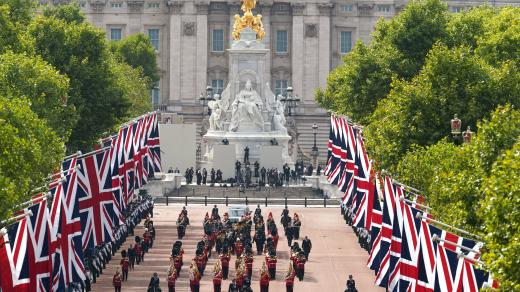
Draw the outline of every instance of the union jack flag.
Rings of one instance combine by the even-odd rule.
[[[373,268],[377,271],[376,280],[376,284],[382,287],[387,287],[388,277],[392,270],[390,269],[391,265],[390,259],[391,245],[393,242],[395,251],[397,248],[397,239],[394,243],[394,233],[393,229],[394,223],[399,224],[395,222],[396,214],[401,209],[398,209],[399,199],[399,195],[397,187],[392,182],[390,178],[386,176],[385,180],[384,191],[383,220],[381,231],[378,236],[381,239],[378,240],[380,247],[375,249],[379,251],[377,255],[372,255],[377,257],[372,262]],[[369,257],[369,262],[371,261]]]
[[[356,160],[357,156],[356,147],[357,149],[357,143],[356,143],[358,131],[344,120],[344,121],[345,137],[345,152],[344,167],[342,175],[340,180],[338,186],[341,192],[345,194],[342,201],[344,206],[348,206],[347,202],[355,190],[355,176],[357,176]]]
[[[47,200],[46,196],[41,196],[37,198],[36,197],[37,203],[27,209],[25,209],[33,214],[27,221],[27,225],[29,238],[29,243],[27,247],[28,253],[27,253],[29,264],[30,291],[39,292],[46,292],[51,290],[51,286],[52,264],[50,251],[51,247],[50,223],[49,212],[47,208]]]
[[[419,239],[420,241],[419,245],[418,268],[418,273],[416,291],[421,292],[434,292],[435,286],[435,278],[436,258],[438,242],[432,239],[435,237],[441,238],[443,231],[435,226],[428,224],[425,220],[421,220],[421,226]]]
[[[372,215],[370,232],[371,236],[370,249],[370,253],[378,254],[379,250],[374,250],[374,248],[380,249],[379,241],[377,243],[378,237],[381,241],[379,234],[381,230],[383,217],[382,214],[382,208],[379,196],[379,194],[382,194],[380,178],[376,173],[376,177],[375,181],[376,185],[376,190],[375,199],[373,200],[372,211]],[[369,259],[367,266],[372,269],[376,269],[372,267],[373,261],[375,257]]]
[[[131,197],[134,193],[135,179],[135,168],[133,140],[134,127],[136,127],[135,123],[124,128],[124,144],[123,151],[124,157],[123,161],[124,163],[122,169],[122,174],[124,178],[124,182],[123,184],[124,188],[125,202],[125,206],[127,205]]]
[[[133,137],[132,141],[132,145],[134,153],[133,159],[134,161],[134,188],[138,189],[145,184],[144,171],[144,167],[143,162],[146,151],[145,145],[142,144],[145,133],[145,127],[146,117],[138,119],[136,122],[134,122],[131,128]]]
[[[54,183],[51,187],[51,192],[54,196],[51,208],[51,249],[53,268],[52,291],[64,291],[71,282],[79,282],[85,279],[85,269],[83,263],[83,255],[79,206],[77,195],[77,173],[75,170],[77,159],[73,158],[62,163],[64,169],[69,169],[64,174],[65,180]]]
[[[390,282],[389,289],[395,291],[398,289],[400,291],[415,291],[418,277],[419,233],[420,235],[421,219],[417,218],[417,214],[422,214],[422,211],[415,208],[403,202],[402,207],[403,216],[402,241],[400,255],[397,265],[390,277]]]
[[[118,209],[114,205],[114,197],[112,183],[112,174],[110,166],[110,150],[105,149],[83,158],[77,162],[82,166],[77,172],[78,184],[78,193],[79,207],[82,226],[82,243],[83,249],[91,248],[113,240],[114,219],[114,209]]]
[[[15,291],[24,292],[30,291],[30,283],[29,260],[27,248],[28,246],[28,241],[27,218],[24,217],[5,229],[2,229],[0,241],[0,286],[2,291],[11,292]]]
[[[354,225],[358,227],[363,228],[370,231],[374,200],[377,200],[377,196],[375,182],[375,173],[372,167],[372,164],[367,155],[362,138],[360,133],[358,133],[357,144],[356,174],[355,178],[356,190],[355,214],[354,219]]]
[[[148,154],[148,165],[149,169],[148,171],[151,175],[156,172],[161,172],[162,168],[161,163],[161,155],[160,146],[159,129],[158,118],[157,113],[153,113],[150,117],[148,135],[146,142]]]
[[[396,198],[395,197],[393,185],[389,177],[385,177],[383,190],[384,198],[381,229],[374,241],[368,262],[369,267],[379,273],[381,267],[386,267],[386,261],[390,259],[386,257],[389,250],[392,234],[392,227],[395,209]],[[388,271],[381,271],[381,273],[385,273]]]
[[[332,184],[337,184],[341,173],[342,167],[342,155],[345,154],[346,156],[346,152],[342,151],[344,143],[343,143],[341,131],[341,119],[331,115],[332,142],[331,147],[332,151],[331,156],[327,164],[326,173],[328,181]]]

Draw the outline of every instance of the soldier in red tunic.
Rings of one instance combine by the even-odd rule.
[[[243,245],[239,238],[237,238],[237,240],[235,244],[235,253],[237,257],[240,257],[243,251]]]
[[[225,280],[228,278],[229,266],[231,256],[227,249],[228,248],[224,248],[223,252],[220,256],[220,259],[222,267],[223,275],[223,279]]]
[[[196,261],[192,261],[189,272],[190,284],[191,292],[199,292],[200,287],[200,283],[201,275],[197,266],[195,262]]]
[[[235,277],[237,287],[239,288],[239,291],[242,291],[245,279],[245,267],[243,261],[241,261],[238,263],[238,267],[236,270],[236,279]]]
[[[296,257],[296,273],[299,280],[300,281],[302,281],[304,277],[305,268],[305,264],[307,260],[304,255],[303,251],[300,251]]]
[[[274,253],[270,253],[266,255],[266,261],[269,273],[270,279],[273,280],[276,278],[276,270],[277,258],[275,254]]]
[[[287,272],[285,276],[286,290],[288,292],[293,292],[294,283],[295,273],[292,263],[289,263],[289,267]]]
[[[277,229],[273,229],[271,234],[272,238],[273,244],[274,249],[277,250],[278,240],[279,242],[279,237]]]
[[[113,287],[115,288],[115,292],[121,292],[122,283],[122,279],[121,275],[119,271],[119,269],[117,269],[115,274],[113,278]]]
[[[168,276],[167,280],[168,284],[168,291],[171,292],[175,292],[175,285],[177,278],[177,272],[174,266],[170,266],[170,268],[168,272]]]
[[[214,273],[213,282],[214,292],[221,292],[221,288],[223,276],[223,274],[221,270],[221,266],[220,261],[216,261],[214,269]]]
[[[120,262],[120,264],[122,272],[122,279],[123,281],[127,281],[128,279],[128,274],[130,262],[126,256],[126,252],[124,249],[121,254],[122,254],[122,258]]]
[[[251,250],[247,251],[246,251],[245,255],[245,259],[244,259],[246,267],[247,276],[251,281],[252,273],[253,263],[254,259],[253,254]]]
[[[265,262],[263,262],[262,267],[260,271],[260,292],[268,292],[269,288],[269,283],[270,279],[269,274],[267,270],[267,267]]]

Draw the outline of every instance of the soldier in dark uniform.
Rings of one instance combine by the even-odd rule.
[[[244,149],[244,163],[249,163],[249,148],[247,145]]]
[[[255,161],[254,166],[254,177],[259,177],[259,162],[257,161]]]
[[[216,175],[214,168],[212,168],[210,172],[210,183],[213,184],[215,183]]]
[[[266,183],[266,175],[267,171],[266,171],[265,167],[262,167],[260,171],[261,175],[261,179],[263,185],[264,184]]]
[[[355,280],[354,280],[352,275],[349,275],[349,279],[347,281],[346,286],[346,290],[345,288],[344,292],[357,292],[357,288],[355,286]]]
[[[208,174],[206,168],[203,168],[202,173],[202,184],[205,185],[206,185],[207,180],[207,176]]]
[[[316,175],[319,176],[321,175],[321,166],[319,163],[316,170]]]
[[[306,236],[302,242],[302,249],[304,253],[305,257],[308,260],[310,252],[312,248],[312,244],[310,239]]]

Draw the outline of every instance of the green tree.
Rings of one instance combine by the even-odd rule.
[[[486,247],[488,251],[483,256],[484,261],[491,271],[497,276],[503,291],[520,291],[520,183],[520,140],[518,140],[511,149],[500,155],[497,161],[493,165],[490,176],[485,179],[483,183],[483,190],[484,198],[480,209],[482,218],[484,222]]]
[[[69,104],[74,106],[80,116],[66,147],[72,151],[90,149],[101,135],[118,124],[125,115],[130,104],[125,98],[122,90],[117,83],[118,78],[110,68],[112,56],[108,48],[104,32],[94,28],[89,23],[70,23],[51,17],[47,18],[37,17],[28,28],[28,35],[32,41],[36,53],[70,78]]]
[[[389,20],[381,19],[377,24],[373,35],[373,39],[370,45],[357,44],[352,51],[344,57],[344,64],[332,71],[328,78],[326,89],[316,91],[316,100],[323,107],[351,116],[356,122],[367,123],[370,115],[375,109],[379,101],[385,98],[390,93],[392,80],[397,79],[409,80],[419,72],[429,51],[436,42],[446,37],[446,28],[448,20],[447,5],[439,0],[411,1],[401,13]]]
[[[10,19],[13,23],[22,27],[28,24],[33,16],[36,5],[36,1],[30,0],[0,0],[0,6],[7,6],[9,10],[9,15]]]
[[[0,5],[0,54],[8,50],[14,50],[19,48],[19,44],[20,40],[19,38],[18,31],[15,24],[11,20],[9,16],[9,6],[5,5]]]
[[[31,109],[37,114],[40,119],[46,120],[48,125],[61,137],[66,141],[70,135],[72,129],[76,123],[77,117],[73,106],[67,106],[67,100],[69,88],[69,82],[68,78],[60,73],[47,63],[38,57],[30,57],[26,55],[10,53],[0,55],[0,76],[4,76],[0,80],[0,94],[6,97],[13,98],[27,98],[30,102]]]
[[[452,49],[439,44],[432,49],[421,72],[410,82],[397,80],[392,84],[393,88],[388,97],[381,101],[370,119],[370,123],[367,128],[367,146],[372,154],[383,167],[391,169],[396,166],[401,156],[407,152],[412,145],[432,145],[441,139],[450,135],[449,121],[456,113],[463,120],[465,125],[471,125],[474,130],[478,120],[485,118],[499,105],[511,102],[519,106],[520,96],[520,91],[514,91],[510,84],[503,82],[504,75],[494,74],[498,72],[476,55],[472,54],[468,48],[462,47]],[[508,90],[508,95],[501,95]]]
[[[159,72],[156,60],[155,51],[150,41],[149,37],[142,33],[136,33],[138,34],[131,35],[119,41],[111,43],[112,51],[123,61],[129,64],[134,68],[142,68],[143,75],[148,78],[148,88],[152,89],[154,85],[159,79]]]
[[[2,204],[0,204],[0,218],[5,218],[11,215],[8,211],[17,203],[27,200],[31,197],[30,191],[36,187],[45,185],[43,179],[49,175],[56,168],[63,156],[64,147],[59,138],[46,124],[45,120],[39,119],[31,109],[28,100],[21,98],[10,99],[0,95],[0,151],[2,158],[0,162],[0,188],[2,192]]]
[[[48,6],[43,10],[43,15],[47,17],[51,17],[51,16],[69,23],[79,24],[85,22],[85,16],[76,3],[69,3],[71,4],[56,5]]]
[[[116,83],[121,88],[126,99],[130,106],[123,120],[126,121],[141,115],[152,110],[153,109],[150,96],[150,92],[147,87],[147,79],[143,76],[141,68],[133,68],[129,65],[123,62],[115,62],[111,67],[111,69],[117,77]]]

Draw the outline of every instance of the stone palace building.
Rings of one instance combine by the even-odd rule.
[[[118,40],[133,33],[143,32],[149,36],[156,50],[161,79],[151,94],[154,105],[164,112],[172,112],[180,122],[199,124],[199,135],[204,135],[203,110],[199,98],[209,84],[217,94],[221,92],[228,82],[229,59],[226,49],[230,48],[232,40],[231,33],[234,21],[234,15],[240,12],[240,1],[177,0],[79,0],[80,7],[86,14],[88,20],[96,26],[105,30],[108,40]],[[298,96],[300,100],[291,120],[292,135],[297,139],[304,156],[309,154],[313,141],[312,123],[318,123],[318,145],[324,145],[328,135],[328,121],[326,112],[317,106],[314,100],[314,92],[317,87],[325,88],[328,73],[342,62],[342,57],[349,52],[358,40],[370,43],[370,35],[376,23],[381,17],[389,18],[401,11],[408,0],[266,0],[258,2],[254,12],[262,14],[266,36],[262,41],[270,51],[265,67],[270,78],[270,86],[275,94],[287,95],[287,87],[293,87],[293,96]],[[454,14],[470,7],[484,4],[500,6],[507,5],[520,5],[518,0],[448,0],[448,6]],[[320,149],[320,159],[326,155],[325,149]]]

